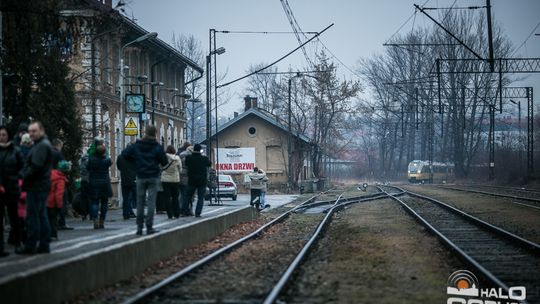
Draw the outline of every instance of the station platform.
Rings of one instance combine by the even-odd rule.
[[[147,267],[184,249],[209,240],[236,224],[254,219],[257,215],[256,210],[249,205],[249,195],[239,194],[236,202],[225,197],[220,205],[210,205],[206,200],[201,218],[183,217],[176,219],[168,219],[166,214],[156,214],[154,218],[154,228],[159,230],[157,234],[139,236],[135,235],[136,229],[135,219],[123,220],[121,209],[109,209],[105,223],[105,229],[94,230],[90,220],[83,221],[79,218],[67,218],[67,225],[75,229],[58,231],[58,240],[51,242],[51,254],[21,255],[14,254],[12,246],[6,244],[6,251],[11,252],[8,257],[0,259],[0,297],[3,303],[57,303],[70,299],[77,295],[127,278],[143,270]],[[266,201],[273,208],[289,203],[297,196],[285,195],[266,195]]]

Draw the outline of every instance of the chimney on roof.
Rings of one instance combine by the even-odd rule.
[[[251,108],[257,108],[257,97],[251,97],[248,95],[247,94],[244,98],[245,104],[245,111],[247,111]]]
[[[239,113],[235,111],[234,114],[234,118],[238,117]]]

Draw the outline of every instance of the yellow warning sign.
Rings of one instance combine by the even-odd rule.
[[[124,130],[124,134],[128,136],[137,136],[138,134],[138,129],[137,125],[132,117],[126,118],[127,122],[126,122]]]
[[[128,129],[137,129],[137,126],[134,121],[133,118],[129,118],[129,120],[126,125],[125,128]]]

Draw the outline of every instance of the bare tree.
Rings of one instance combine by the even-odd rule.
[[[474,58],[474,56],[445,32],[434,26],[424,29],[418,29],[395,39],[385,52],[360,62],[359,72],[363,74],[372,94],[373,98],[363,104],[367,112],[371,108],[371,116],[369,120],[360,122],[359,128],[374,130],[370,135],[378,138],[379,146],[378,161],[382,172],[404,173],[406,164],[414,159],[428,159],[432,157],[437,161],[446,161],[454,163],[456,175],[460,177],[468,174],[473,162],[478,160],[485,143],[484,139],[486,117],[495,97],[491,94],[499,83],[494,82],[490,73],[477,74],[461,72],[472,69],[468,63],[457,62],[450,65],[451,74],[441,74],[441,114],[437,102],[437,91],[435,67],[436,59]],[[449,12],[442,22],[444,26],[477,52],[487,54],[485,16],[466,12]],[[494,36],[495,56],[501,58],[509,55],[510,45],[499,27],[495,27]],[[511,80],[504,78],[503,85],[509,84]],[[378,125],[375,129],[368,126]]]
[[[311,78],[306,78],[302,79],[302,84],[311,103],[311,108],[302,110],[311,112],[312,118],[312,128],[310,135],[313,148],[311,160],[312,160],[313,174],[317,177],[322,177],[326,174],[322,165],[324,156],[333,156],[350,142],[344,136],[348,133],[344,131],[349,129],[351,118],[357,113],[356,108],[351,101],[361,90],[360,84],[356,82],[338,79],[334,63],[331,62],[324,52],[322,51],[314,68],[319,72],[315,72],[315,79]]]

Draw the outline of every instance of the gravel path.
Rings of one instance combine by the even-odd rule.
[[[337,215],[325,235],[304,265],[283,299],[286,303],[446,303],[447,298],[445,290],[448,277],[452,272],[463,267],[452,254],[396,203],[388,199],[355,205]]]

